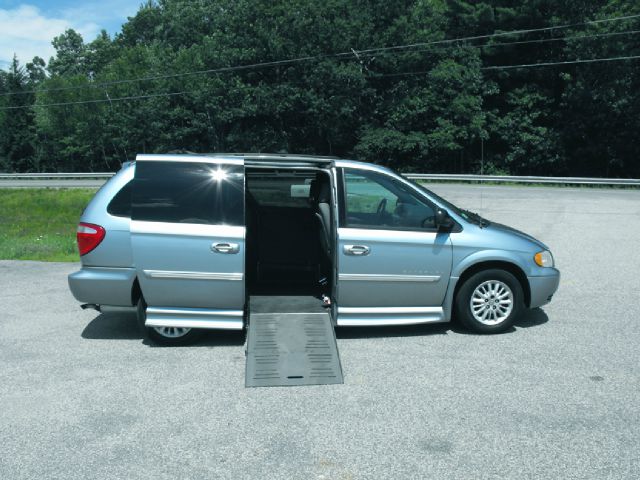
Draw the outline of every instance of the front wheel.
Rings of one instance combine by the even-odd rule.
[[[142,297],[138,300],[137,309],[137,317],[138,325],[144,337],[147,338],[157,344],[172,346],[186,345],[194,343],[201,335],[201,331],[196,329],[181,327],[149,327],[145,326],[146,316],[146,303]]]
[[[512,326],[515,320],[520,314],[524,307],[522,286],[515,276],[505,270],[491,269],[478,272],[466,280],[458,291],[455,301],[455,315],[467,328],[478,333],[497,333],[504,332]]]

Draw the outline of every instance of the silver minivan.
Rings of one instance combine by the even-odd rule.
[[[454,318],[474,332],[493,333],[507,331],[523,310],[548,304],[559,285],[559,276],[552,254],[543,243],[515,229],[492,222],[452,204],[427,189],[383,167],[372,164],[326,157],[267,154],[187,155],[138,155],[136,161],[128,163],[96,193],[80,219],[77,236],[82,268],[69,276],[70,291],[84,305],[101,311],[136,309],[142,330],[153,341],[166,344],[191,343],[204,329],[243,330],[247,325],[251,296],[271,296],[273,304],[312,298],[330,313],[333,326],[380,326],[446,322]]]

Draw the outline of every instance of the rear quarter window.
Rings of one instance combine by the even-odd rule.
[[[133,180],[131,180],[120,189],[107,206],[107,212],[111,215],[121,217],[131,217],[132,203],[132,192]]]

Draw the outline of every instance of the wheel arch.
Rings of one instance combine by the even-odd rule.
[[[529,283],[523,270],[515,263],[503,260],[488,260],[486,261],[481,261],[468,266],[461,274],[456,284],[453,297],[454,302],[456,298],[459,290],[468,278],[481,271],[492,269],[497,269],[504,270],[512,274],[519,282],[523,290],[525,306],[529,307],[531,300],[531,292]]]

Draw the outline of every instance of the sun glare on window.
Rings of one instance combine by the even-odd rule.
[[[211,176],[212,180],[217,181],[222,181],[226,179],[227,179],[227,172],[224,170],[219,168],[216,170],[211,171]]]

